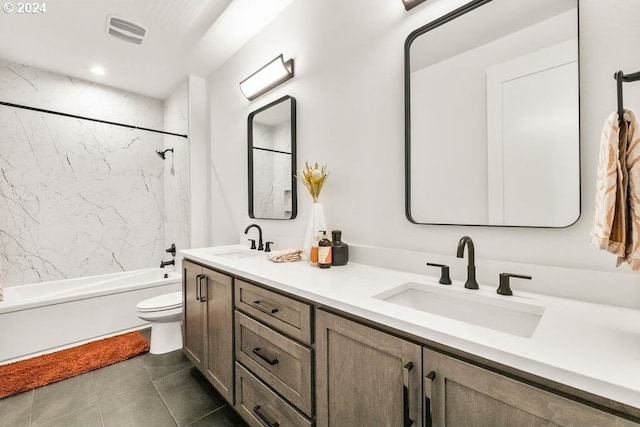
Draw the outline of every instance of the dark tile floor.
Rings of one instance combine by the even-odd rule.
[[[0,427],[20,427],[43,426],[80,427],[187,426],[245,427],[247,426],[179,350],[163,355],[144,354],[131,359],[40,388],[5,398],[0,400]]]

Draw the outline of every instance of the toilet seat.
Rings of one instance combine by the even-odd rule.
[[[181,309],[182,305],[182,292],[178,291],[150,298],[139,302],[136,307],[139,312],[144,313],[158,312]]]

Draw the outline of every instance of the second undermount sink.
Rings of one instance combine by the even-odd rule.
[[[212,256],[213,255],[229,259],[239,259],[252,257],[259,256],[265,253],[261,251],[239,248],[237,249],[233,249],[226,251],[212,252]]]
[[[475,291],[462,291],[435,287],[418,283],[409,282],[373,297],[375,298],[403,306],[475,325],[526,338],[530,338],[536,329],[544,312],[544,307],[533,304],[510,300],[506,297],[492,297],[484,295],[480,295]]]

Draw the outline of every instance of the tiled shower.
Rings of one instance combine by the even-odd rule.
[[[8,286],[156,267],[168,256],[164,250],[172,243],[183,248],[189,245],[188,181],[189,157],[188,139],[156,133],[4,106],[0,106],[0,257],[2,280]],[[37,69],[0,60],[0,101],[183,134],[188,134],[187,83],[180,86],[164,101]],[[175,148],[163,161],[154,151]]]

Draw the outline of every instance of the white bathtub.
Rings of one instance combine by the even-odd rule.
[[[0,365],[30,356],[51,351],[122,332],[144,327],[149,324],[137,317],[136,304],[144,299],[181,289],[179,273],[158,268],[34,284],[9,287],[4,288],[4,301],[0,302]]]

